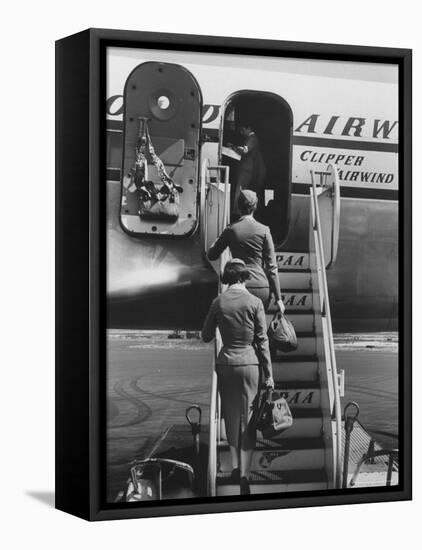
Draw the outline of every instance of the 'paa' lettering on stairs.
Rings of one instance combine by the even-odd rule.
[[[278,458],[288,455],[291,451],[286,451],[280,450],[282,451],[263,452],[261,456],[260,455],[259,464],[260,466],[265,469],[270,467],[273,461]]]
[[[305,257],[304,255],[292,255],[276,254],[276,259],[279,266],[293,266],[302,267]]]
[[[280,397],[285,398],[289,404],[312,404],[315,391],[296,391],[292,392],[286,391],[280,391]]]
[[[307,305],[307,299],[311,296],[307,294],[301,295],[292,294],[288,294],[286,295],[282,295],[282,299],[285,306],[304,307]]]

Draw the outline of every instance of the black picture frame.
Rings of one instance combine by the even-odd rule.
[[[56,508],[88,520],[100,520],[345,504],[412,499],[411,421],[411,213],[412,107],[412,51],[403,49],[187,35],[99,29],[89,29],[56,42]],[[156,501],[146,506],[106,503],[104,495],[105,401],[105,338],[106,316],[105,291],[105,185],[105,96],[106,50],[109,46],[149,48],[203,52],[230,53],[314,59],[398,64],[399,70],[399,227],[399,284],[401,300],[399,306],[399,386],[400,482],[398,486],[368,489],[315,491],[282,496],[264,495],[247,500],[236,497],[188,500],[173,503]]]

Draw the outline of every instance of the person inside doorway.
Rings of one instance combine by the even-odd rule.
[[[260,148],[259,138],[257,136],[251,123],[242,121],[239,125],[239,133],[242,138],[243,144],[239,145],[231,145],[232,148],[240,157],[236,172],[233,201],[234,207],[234,213],[238,218],[237,204],[241,190],[246,189],[253,190],[257,195],[259,204],[264,206],[265,185],[266,169],[263,157]]]

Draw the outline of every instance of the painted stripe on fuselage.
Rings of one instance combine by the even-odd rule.
[[[398,153],[398,143],[392,143],[345,139],[327,138],[323,137],[299,135],[293,135],[293,145],[301,145],[319,147],[338,148],[352,150],[363,150],[381,152],[389,152]],[[213,143],[218,143],[219,139],[219,130],[215,129],[203,128],[203,135],[206,137],[205,141]],[[107,130],[122,131],[123,124],[122,121],[107,120]]]
[[[342,139],[326,138],[311,136],[301,136],[293,135],[293,145],[301,145],[321,147],[335,148],[353,150],[361,150],[381,152],[391,152],[398,153],[398,143],[390,143],[370,141]]]
[[[381,189],[358,187],[341,186],[340,190],[341,198],[351,198],[371,200],[377,200],[398,201],[399,190],[381,188]],[[294,183],[292,186],[292,194],[301,195],[309,195],[309,184],[303,183]]]
[[[359,141],[343,139],[337,139],[323,138],[311,136],[293,136],[293,145],[306,145],[316,147],[336,148],[354,150],[365,150],[389,153],[398,151],[398,144],[390,143],[379,143],[367,141]],[[371,188],[360,186],[352,187],[349,185],[341,185],[341,196],[346,198],[360,198],[370,200],[398,200],[399,193],[397,189],[375,188]],[[299,195],[309,195],[309,183],[301,182],[294,182],[292,185],[292,193]],[[204,141],[210,143],[218,143],[219,129],[203,129],[203,135]],[[107,180],[114,181],[120,181],[121,174],[120,168],[108,166],[107,169]],[[114,120],[107,120],[107,127],[109,131],[119,133],[122,128],[122,121]]]
[[[399,193],[397,190],[366,188],[359,187],[353,188],[343,186],[345,187],[341,187],[341,198],[350,198],[370,200],[376,200],[397,201]],[[309,184],[303,183],[294,183],[292,186],[292,194],[297,195],[309,195]],[[112,182],[120,182],[120,168],[107,168],[106,175],[106,180]]]

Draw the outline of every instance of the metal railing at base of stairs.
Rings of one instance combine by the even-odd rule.
[[[376,442],[374,438],[370,436],[368,431],[358,418],[360,412],[360,408],[356,402],[349,402],[344,409],[345,444],[344,445],[343,469],[342,486],[343,489],[354,487],[364,464],[368,464],[373,465],[380,462],[378,459],[385,456],[387,460],[386,467],[386,471],[385,486],[391,486],[392,480],[392,476],[394,468],[398,469],[398,461],[399,453],[398,449],[375,449]],[[367,450],[362,455],[356,464],[350,481],[348,481],[349,473],[349,469],[350,448],[352,435],[356,423],[366,437]],[[360,448],[365,443],[361,435]],[[353,406],[355,410],[354,414],[348,412]],[[367,442],[369,438],[369,445]]]

